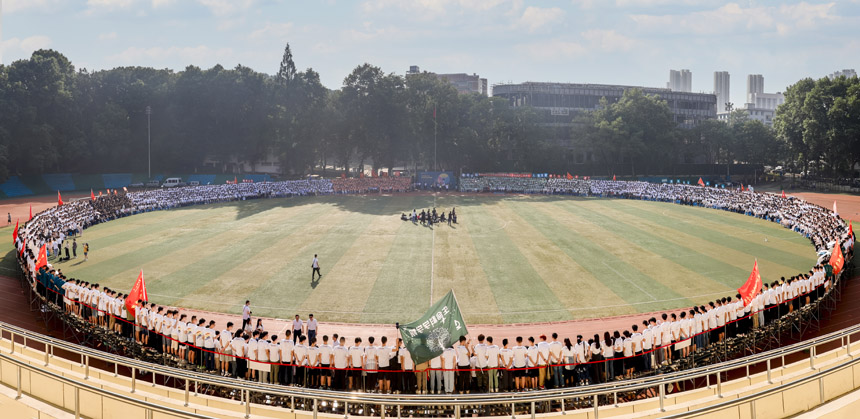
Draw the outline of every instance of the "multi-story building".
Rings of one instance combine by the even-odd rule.
[[[469,93],[478,93],[487,96],[488,94],[488,83],[486,78],[482,78],[476,74],[457,73],[443,74],[429,73],[434,74],[441,80],[445,80],[452,84],[460,93],[468,94]],[[421,72],[419,66],[413,64],[406,73],[407,75],[418,74]]]
[[[844,77],[843,76],[847,78],[856,77],[857,75],[856,71],[853,69],[843,69],[830,74],[826,77],[833,79],[840,77]]]
[[[716,110],[718,114],[727,112],[727,106],[730,101],[730,74],[726,71],[714,71],[714,93],[717,99],[716,106]]]
[[[764,125],[772,127],[775,116],[775,109],[760,108],[751,103],[746,103],[742,109],[747,115],[750,120],[757,120],[763,123]],[[718,114],[718,119],[724,122],[728,122],[730,118],[730,113],[727,112]]]
[[[776,93],[753,93],[748,104],[746,105],[752,105],[753,108],[776,110],[778,106],[785,102],[784,93],[778,92]]]
[[[754,103],[753,94],[758,93],[764,93],[764,80],[762,74],[751,74],[747,76],[747,90],[746,103]]]
[[[686,69],[680,70],[670,70],[669,82],[667,84],[667,88],[673,91],[682,92],[692,92],[692,75],[690,70]]]

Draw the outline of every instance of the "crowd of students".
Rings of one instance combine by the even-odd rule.
[[[384,176],[382,177],[337,178],[332,180],[333,191],[340,194],[353,193],[363,193],[384,192],[388,193],[399,192],[406,192],[412,189],[412,181],[410,177],[392,177]]]
[[[769,284],[746,306],[738,295],[715,300],[708,304],[650,318],[623,331],[608,331],[590,338],[547,336],[503,339],[498,346],[490,336],[478,336],[476,344],[464,337],[437,357],[417,366],[399,339],[367,337],[320,336],[317,321],[305,328],[297,315],[298,327],[276,334],[251,325],[249,308],[243,311],[242,326],[236,330],[231,322],[221,325],[182,313],[180,308],[165,307],[146,301],[136,301],[133,315],[126,305],[127,295],[78,279],[68,278],[50,265],[35,267],[39,246],[65,238],[67,233],[107,218],[148,208],[163,208],[235,198],[235,188],[190,187],[158,192],[129,193],[97,205],[90,201],[79,201],[45,210],[20,229],[16,244],[22,269],[37,292],[71,316],[78,317],[106,331],[143,344],[174,362],[225,375],[280,384],[367,391],[435,393],[512,391],[600,383],[646,373],[715,344],[765,326],[822,298],[835,280],[829,264],[823,262],[838,244],[850,261],[855,240],[837,214],[801,200],[774,195],[681,185],[650,184],[642,182],[586,181],[589,195],[668,201],[734,211],[772,220],[807,236],[823,256],[811,271]],[[302,181],[280,190],[312,193],[314,181]],[[582,188],[578,181],[569,185]],[[258,192],[264,189],[239,189]],[[521,184],[514,178],[511,185]]]

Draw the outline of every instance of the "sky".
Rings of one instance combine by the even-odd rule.
[[[277,72],[285,44],[289,42],[298,69],[312,68],[320,73],[323,84],[335,90],[351,70],[367,61],[389,73],[405,74],[411,64],[436,73],[477,73],[491,84],[532,81],[566,82],[666,87],[670,69],[691,69],[693,92],[713,92],[713,71],[730,71],[732,102],[744,103],[747,74],[763,74],[765,92],[784,91],[786,87],[804,77],[819,78],[842,68],[860,69],[860,0],[816,1],[608,0],[310,0],[2,0],[1,63],[8,64],[44,47],[65,54],[77,68],[93,71],[121,66],[147,66],[180,71],[190,64],[205,68],[218,64],[231,68],[239,64],[270,74]]]

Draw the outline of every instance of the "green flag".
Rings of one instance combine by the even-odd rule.
[[[416,365],[440,355],[443,351],[468,333],[456,299],[452,290],[444,297],[438,301],[419,319],[411,323],[400,326],[400,332],[404,343]]]

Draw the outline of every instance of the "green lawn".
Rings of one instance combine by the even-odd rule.
[[[161,304],[238,314],[244,300],[252,299],[255,315],[284,318],[312,312],[323,321],[379,323],[408,322],[421,315],[432,301],[453,288],[469,323],[510,323],[566,320],[653,311],[699,304],[719,296],[730,295],[745,281],[756,257],[765,282],[809,270],[816,258],[809,241],[775,224],[728,212],[642,201],[556,197],[442,196],[404,196],[382,197],[340,196],[336,197],[276,199],[195,207],[137,215],[87,229],[81,241],[91,244],[90,261],[80,259],[54,264],[68,275],[122,290],[130,289],[140,269],[145,272],[150,299]],[[446,212],[456,205],[461,224],[431,229],[399,220],[400,213],[434,206]],[[323,275],[321,282],[310,282],[312,254],[318,253]]]

